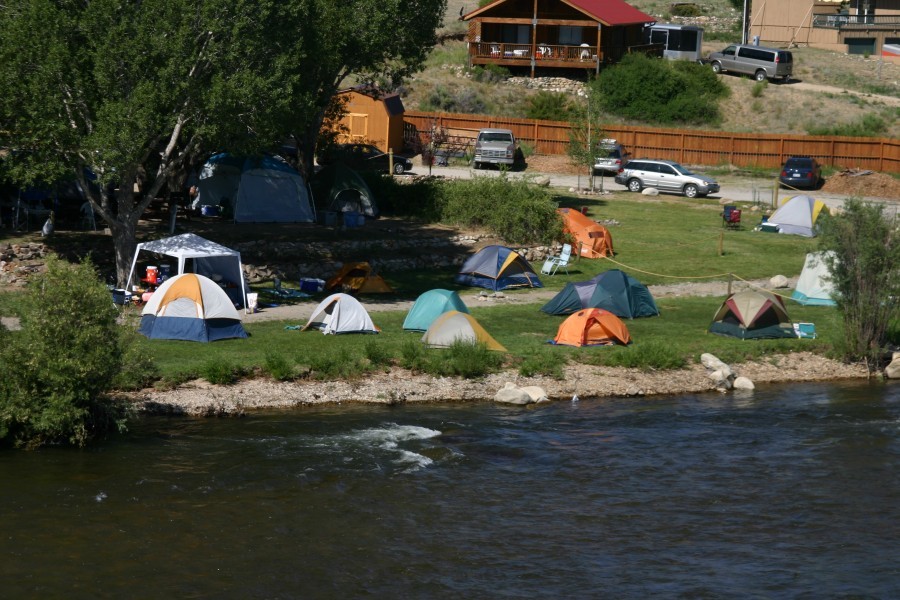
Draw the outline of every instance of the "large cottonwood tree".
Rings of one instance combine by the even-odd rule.
[[[417,70],[433,45],[446,0],[19,0],[0,4],[0,144],[11,150],[3,162],[7,175],[20,184],[70,177],[79,179],[97,213],[108,225],[114,237],[118,283],[123,285],[135,249],[137,222],[155,197],[205,156],[217,150],[252,153],[279,146],[288,134],[296,138],[302,166],[310,169],[315,140],[332,95],[347,77],[356,76],[358,81],[397,81]],[[98,175],[100,191],[85,182],[85,169]]]

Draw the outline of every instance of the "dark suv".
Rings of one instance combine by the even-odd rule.
[[[812,189],[817,188],[821,180],[821,167],[815,158],[807,157],[790,157],[785,163],[780,173],[779,180],[782,185],[794,188],[808,188]]]
[[[353,169],[380,172],[392,172],[388,154],[371,144],[354,143],[356,144],[335,144],[328,146],[316,156],[319,165],[325,165],[335,162],[342,162]],[[399,175],[413,168],[412,160],[394,153],[392,173]]]

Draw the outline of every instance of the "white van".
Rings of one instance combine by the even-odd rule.
[[[751,45],[730,45],[720,52],[709,53],[708,61],[715,73],[730,72],[752,75],[757,81],[772,80],[780,79],[785,82],[789,80],[792,74],[793,59],[790,51]]]

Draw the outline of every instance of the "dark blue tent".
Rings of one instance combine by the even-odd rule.
[[[532,287],[539,288],[543,286],[535,272],[527,261],[512,249],[497,245],[491,245],[484,248],[472,256],[466,261],[455,279],[457,284],[486,288],[496,291],[514,287]]]
[[[629,318],[655,316],[659,315],[659,311],[652,296],[647,288],[634,278],[617,269],[613,269],[604,272],[587,281],[567,284],[562,290],[541,309],[545,313],[557,315],[571,314],[586,308],[600,308],[608,311],[621,318]]]

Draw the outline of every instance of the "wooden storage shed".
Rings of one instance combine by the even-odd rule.
[[[388,94],[376,88],[364,86],[360,86],[338,91],[338,96],[342,96],[345,102],[346,113],[341,122],[347,133],[340,135],[338,141],[342,143],[371,143],[386,153],[391,149],[395,152],[400,152],[404,147],[403,130],[403,120],[404,108],[400,96],[395,93]]]

